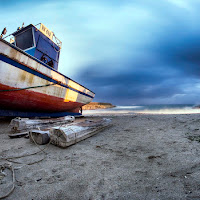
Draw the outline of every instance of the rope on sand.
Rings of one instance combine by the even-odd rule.
[[[48,144],[43,149],[39,147],[39,146],[34,139],[32,135],[32,132],[30,132],[30,136],[34,143],[40,150],[36,152],[30,154],[20,155],[22,156],[10,157],[0,157],[0,160],[5,160],[14,163],[26,165],[32,165],[36,163],[38,163],[42,161],[46,158],[47,152],[43,151],[48,147],[51,142],[51,138]],[[15,187],[15,174],[14,170],[20,168],[13,168],[11,164],[5,163],[4,165],[0,165],[1,172],[2,171],[6,168],[7,168],[12,171],[12,187],[10,191],[5,195],[1,196],[0,199],[3,199],[7,197],[14,191]],[[45,153],[44,154],[44,157],[41,159],[37,161],[30,163],[24,163],[16,161],[11,160],[14,159],[16,159],[26,157],[40,153],[41,152]],[[104,127],[102,127],[98,130],[93,131],[92,133],[98,132],[103,130],[108,127],[112,126],[113,125],[108,125]],[[75,133],[76,134],[73,129],[69,128]],[[61,127],[64,125],[59,126]],[[75,143],[77,142],[76,140]]]
[[[18,164],[28,165],[32,165],[36,163],[38,163],[42,161],[46,158],[46,154],[48,154],[43,150],[47,149],[47,148],[49,145],[51,141],[50,139],[49,143],[44,147],[46,148],[41,149],[34,139],[32,135],[32,133],[30,133],[31,138],[36,146],[40,149],[39,151],[32,153],[19,156],[11,157],[0,157],[1,160],[4,160]],[[42,152],[44,153],[44,157],[41,159],[40,160],[29,163],[25,163],[11,160],[14,159],[16,159],[30,156],[35,155],[41,152]]]
[[[32,131],[30,134],[30,136],[34,143],[40,150],[36,152],[30,154],[20,155],[22,156],[10,157],[0,157],[1,160],[4,160],[14,163],[26,165],[32,165],[36,163],[38,163],[42,161],[46,158],[47,153],[43,150],[47,149],[48,145],[50,144],[51,140],[49,142],[45,147],[46,148],[41,149],[34,139],[32,135]],[[0,199],[3,199],[7,197],[14,191],[15,187],[15,174],[14,170],[20,168],[12,168],[14,167],[10,164],[6,163],[2,165],[0,165],[0,169],[2,173],[6,168],[10,170],[12,173],[12,187],[8,193],[2,196],[0,196]],[[37,161],[29,163],[24,163],[16,161],[11,160],[14,159],[16,159],[26,157],[40,153],[41,152],[42,152],[44,153],[44,157],[41,159]]]
[[[0,199],[3,199],[7,197],[14,191],[15,187],[15,176],[14,167],[13,169],[12,165],[5,163],[7,164],[1,165],[0,166],[1,172],[7,168],[8,169],[12,172],[12,187],[9,192],[6,192],[8,193],[0,197]]]

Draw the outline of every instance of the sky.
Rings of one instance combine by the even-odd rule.
[[[199,21],[200,17],[200,0],[136,0],[132,1],[126,0],[55,0],[28,0],[9,0],[11,1],[0,0],[0,10],[1,14],[0,23],[0,32],[6,26],[8,33],[13,33],[24,21],[25,25],[42,23],[55,33],[55,34],[62,42],[62,47],[59,66],[59,71],[69,77],[90,89],[97,94],[94,101],[103,102],[109,102],[115,105],[170,104],[200,104],[200,25]]]

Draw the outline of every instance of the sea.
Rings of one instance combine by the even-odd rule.
[[[88,110],[83,111],[83,114],[90,115],[90,114],[94,115],[115,114],[134,114],[138,113],[143,114],[196,114],[200,113],[200,108],[197,108],[197,105],[193,104],[159,104],[154,105],[135,105],[121,106],[117,106],[113,108],[106,109]]]

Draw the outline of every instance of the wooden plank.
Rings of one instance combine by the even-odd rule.
[[[51,143],[55,145],[60,147],[65,148],[76,143],[81,141],[87,138],[92,136],[102,130],[111,126],[111,120],[107,119],[103,119],[101,120],[96,121],[92,120],[86,120],[82,122],[76,123],[75,123],[61,127],[52,127],[49,132],[50,136]]]
[[[41,127],[44,128],[52,127],[53,126],[60,125],[72,122],[75,120],[74,116],[66,116],[64,117],[57,118],[43,119],[37,119],[21,118],[17,117],[19,118],[12,119],[10,125],[9,125],[12,132],[15,133],[20,132],[26,130],[37,129]]]
[[[20,132],[22,133],[17,133],[7,135],[11,138],[20,138],[28,135],[28,132]]]
[[[29,130],[29,135],[30,141],[36,143],[40,145],[43,145],[49,143],[50,139],[49,135],[49,131],[48,130],[46,131],[35,130],[31,130],[30,132]]]

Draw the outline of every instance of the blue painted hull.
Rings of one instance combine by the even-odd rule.
[[[55,112],[51,113],[45,112],[26,112],[22,111],[6,110],[0,110],[0,117],[62,117],[70,115],[73,116],[79,116],[83,115],[81,113],[67,112]]]

